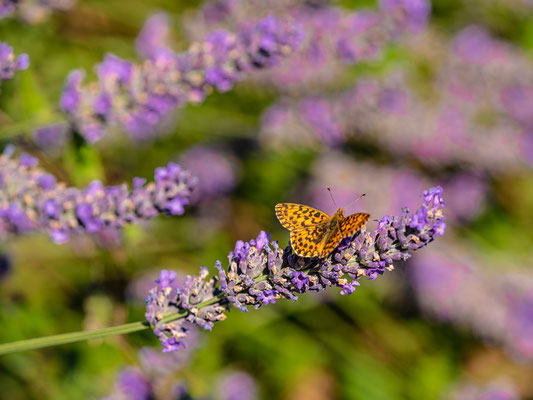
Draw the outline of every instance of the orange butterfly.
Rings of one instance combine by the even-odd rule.
[[[311,207],[299,204],[289,203],[280,203],[275,206],[276,215],[281,224],[290,231],[290,240],[292,248],[298,256],[305,257],[316,257],[325,258],[337,247],[343,238],[351,236],[357,232],[369,219],[370,215],[365,213],[357,213],[344,217],[343,208],[338,208],[337,212],[331,217],[325,213]]]

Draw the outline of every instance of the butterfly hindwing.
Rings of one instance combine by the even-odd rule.
[[[309,226],[301,229],[291,231],[290,236],[291,245],[296,254],[302,257],[315,257],[321,254],[323,243],[328,231],[328,222],[313,226]]]
[[[318,210],[308,206],[292,203],[280,203],[275,206],[276,215],[281,224],[290,231],[301,229],[326,223],[331,219],[328,215]]]

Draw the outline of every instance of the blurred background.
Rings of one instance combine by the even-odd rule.
[[[319,294],[306,293],[296,302],[281,302],[244,314],[235,310],[211,332],[192,334],[187,350],[163,355],[157,338],[149,331],[4,356],[0,357],[0,397],[8,399],[166,399],[189,398],[240,399],[533,399],[533,170],[533,2],[529,0],[365,0],[357,1],[297,0],[127,1],[21,0],[0,2],[0,39],[30,58],[29,68],[0,83],[0,144],[38,157],[40,166],[71,186],[82,188],[97,178],[107,185],[130,183],[134,177],[153,179],[154,169],[174,160],[200,179],[191,204],[183,216],[163,216],[119,231],[77,236],[58,246],[46,234],[6,235],[0,246],[0,343],[84,329],[95,329],[144,319],[144,296],[161,268],[196,274],[200,265],[213,269],[216,260],[225,261],[237,240],[249,241],[264,229],[284,247],[289,235],[276,221],[273,209],[277,202],[300,202],[332,214],[336,210],[325,188],[330,187],[340,207],[364,193],[368,195],[344,211],[371,213],[370,230],[384,214],[400,215],[402,207],[418,208],[422,191],[437,184],[443,186],[448,228],[444,236],[375,281],[364,281],[352,296],[341,296],[336,288]],[[260,19],[271,13],[294,18],[306,34],[299,49],[275,67],[251,72],[227,92],[216,91],[172,111],[152,131],[135,134],[119,124],[109,126],[101,139],[93,143],[67,129],[68,116],[58,107],[68,73],[75,69],[85,69],[87,88],[99,80],[95,69],[108,53],[141,65],[157,45],[182,52],[217,28],[237,32],[239,24]]]

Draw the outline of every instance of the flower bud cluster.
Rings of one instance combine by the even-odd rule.
[[[236,34],[223,30],[214,31],[201,43],[193,43],[188,51],[178,54],[165,47],[159,48],[140,65],[108,54],[97,69],[98,82],[82,87],[84,71],[76,70],[69,75],[61,100],[61,108],[68,114],[73,125],[88,142],[97,142],[105,133],[110,124],[119,124],[135,139],[145,139],[152,136],[167,115],[187,102],[200,103],[215,88],[220,91],[227,91],[248,72],[277,65],[282,58],[292,53],[301,43],[301,32],[292,24],[271,16],[254,23],[244,23]]]
[[[370,233],[364,228],[352,237],[345,238],[334,252],[325,259],[303,258],[292,253],[290,246],[282,249],[263,230],[256,239],[249,242],[238,241],[234,250],[229,255],[229,267],[224,269],[221,262],[217,262],[218,276],[207,280],[208,270],[202,267],[200,274],[194,277],[188,275],[183,287],[175,287],[176,272],[164,270],[146,298],[147,306],[146,318],[152,325],[166,351],[177,350],[188,333],[184,327],[185,321],[194,322],[204,329],[211,329],[214,322],[225,319],[223,312],[229,309],[229,304],[246,313],[248,305],[256,308],[272,303],[281,298],[297,300],[299,295],[308,291],[321,291],[332,285],[341,288],[341,294],[351,294],[359,284],[358,280],[364,275],[373,280],[386,271],[393,270],[393,261],[409,259],[411,252],[424,247],[445,231],[442,194],[442,187],[435,187],[423,192],[424,202],[413,215],[406,208],[400,217],[385,216],[379,221],[377,229]]]
[[[27,54],[21,54],[17,56],[13,53],[13,48],[6,43],[0,41],[0,81],[10,79],[14,76],[14,72],[18,70],[24,70],[28,68],[29,64],[29,58]]]
[[[161,213],[172,215],[182,215],[188,202],[196,179],[174,162],[155,170],[155,181],[146,184],[146,179],[134,178],[132,190],[125,184],[105,187],[100,181],[94,181],[83,189],[67,186],[39,167],[37,159],[24,153],[17,159],[13,158],[9,147],[0,157],[0,237],[5,237],[11,234],[21,234],[39,231],[47,232],[55,243],[65,242],[73,235],[85,233],[96,233],[106,228],[117,229],[152,218]]]

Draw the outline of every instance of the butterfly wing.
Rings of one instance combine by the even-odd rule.
[[[309,226],[296,230],[292,230],[290,234],[290,240],[292,248],[297,255],[303,257],[315,257],[320,255],[322,250],[324,240],[326,237],[328,232],[329,222],[318,224],[319,225]]]
[[[319,210],[304,205],[292,203],[280,203],[275,206],[276,215],[282,226],[291,231],[302,229],[323,224],[330,221],[331,217]]]
[[[356,213],[343,218],[340,221],[340,229],[342,233],[343,238],[351,236],[355,234],[369,219],[371,215],[364,213]]]
[[[320,257],[322,258],[326,257],[339,245],[343,238],[352,236],[354,234],[360,229],[362,225],[368,221],[370,215],[365,213],[357,213],[346,217],[340,218],[338,228],[332,232],[323,247],[320,253]]]

